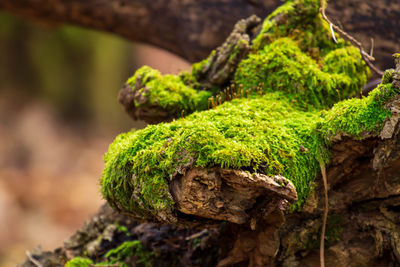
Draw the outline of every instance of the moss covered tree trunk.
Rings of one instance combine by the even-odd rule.
[[[73,266],[89,266],[93,264],[175,266],[318,266],[320,259],[320,239],[324,206],[324,190],[321,175],[326,169],[329,209],[325,239],[325,266],[398,266],[400,262],[400,155],[399,151],[400,87],[400,54],[395,55],[396,69],[386,71],[379,86],[365,97],[361,97],[361,88],[367,81],[369,71],[357,49],[337,36],[339,42],[333,42],[329,27],[319,14],[319,0],[296,0],[287,2],[263,21],[255,16],[239,21],[225,43],[210,54],[208,58],[193,65],[191,72],[164,76],[152,68],[142,67],[127,81],[118,98],[133,119],[140,118],[153,123],[164,121],[169,122],[149,126],[145,129],[122,134],[116,138],[105,157],[106,165],[101,182],[103,195],[111,207],[105,206],[60,249],[53,252],[32,252],[23,265],[32,266],[38,263]]]

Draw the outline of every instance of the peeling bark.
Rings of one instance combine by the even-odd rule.
[[[263,210],[274,209],[279,208],[283,210],[289,207],[289,203],[294,203],[297,199],[297,193],[292,183],[287,179],[278,175],[271,177],[259,173],[252,174],[237,170],[229,170],[216,168],[210,169],[206,169],[192,168],[184,176],[174,179],[170,190],[178,209],[183,213],[216,220],[224,220],[238,224],[242,224],[248,221],[249,217],[247,211],[253,208],[261,195],[264,199],[260,202],[267,205],[263,205]]]

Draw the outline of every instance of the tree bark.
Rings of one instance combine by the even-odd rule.
[[[4,9],[23,16],[41,21],[51,25],[70,24],[114,33],[130,40],[151,44],[167,50],[180,56],[192,62],[205,58],[212,50],[223,42],[232,30],[234,24],[240,19],[246,18],[253,14],[263,18],[283,2],[279,0],[187,0],[183,1],[175,0],[155,0],[151,1],[137,0],[33,0],[0,0],[0,8]],[[400,3],[395,0],[383,1],[340,0],[329,2],[327,12],[334,22],[356,37],[369,49],[370,45],[370,38],[374,38],[374,52],[377,66],[382,69],[393,68],[391,55],[395,52],[400,50],[398,39],[400,35]]]

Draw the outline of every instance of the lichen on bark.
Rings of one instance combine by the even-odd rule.
[[[255,19],[249,19],[237,27],[236,38],[228,39],[226,44],[212,53],[208,59],[194,65],[192,73],[162,76],[158,72],[147,67],[140,69],[127,83],[120,96],[120,100],[135,118],[141,117],[161,119],[180,118],[168,123],[151,125],[144,129],[119,135],[111,145],[105,157],[106,166],[101,181],[103,195],[111,206],[138,219],[177,223],[182,219],[182,210],[173,195],[171,185],[175,179],[184,175],[192,168],[209,169],[215,168],[236,170],[264,175],[263,180],[280,174],[295,186],[298,200],[294,205],[299,209],[307,197],[318,174],[320,161],[329,162],[330,144],[335,137],[345,135],[358,138],[367,133],[378,133],[391,113],[386,104],[395,95],[400,92],[386,80],[366,98],[358,98],[362,85],[366,83],[369,72],[357,49],[339,38],[338,44],[332,42],[329,28],[319,15],[319,0],[294,0],[286,3],[261,24]],[[253,194],[259,200],[270,191],[261,188]],[[221,200],[221,214],[226,208],[227,200]],[[244,216],[245,220],[232,221],[240,224],[251,218]],[[232,54],[232,58],[224,56],[227,50]],[[210,69],[220,76],[208,75]],[[245,211],[251,210],[252,206],[244,205]],[[226,177],[220,182],[230,184]],[[213,64],[222,64],[214,69]]]

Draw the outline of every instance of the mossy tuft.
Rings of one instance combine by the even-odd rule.
[[[105,157],[106,166],[101,181],[103,195],[114,208],[147,219],[155,218],[169,222],[174,215],[174,202],[169,192],[169,184],[179,170],[192,167],[244,169],[271,175],[280,174],[292,181],[296,188],[299,199],[295,207],[300,207],[311,190],[311,185],[319,172],[320,161],[329,161],[329,147],[333,136],[341,133],[360,138],[365,131],[378,132],[382,127],[385,119],[391,115],[385,105],[397,91],[388,83],[382,84],[367,97],[341,100],[360,95],[361,88],[370,73],[358,50],[340,38],[337,44],[332,42],[329,27],[318,14],[319,0],[290,0],[265,20],[260,33],[253,41],[252,52],[238,64],[232,84],[246,93],[240,92],[238,98],[223,103],[212,109],[194,113],[183,118],[167,123],[151,125],[144,129],[119,135],[111,145]],[[163,75],[145,66],[128,83],[133,85],[139,75],[150,88],[149,98],[161,105],[176,105],[171,103],[194,103],[184,107],[192,111],[206,109],[208,94],[183,83],[182,76]],[[193,65],[193,72],[201,68],[207,61]],[[185,74],[194,85],[196,81],[192,74]]]
[[[93,261],[91,259],[82,257],[76,257],[68,261],[65,265],[65,267],[88,267],[93,265]]]
[[[103,261],[96,263],[90,258],[81,257],[77,257],[73,258],[66,263],[65,267],[78,267],[101,266],[117,266],[126,267],[130,266],[125,262],[133,260],[130,258],[135,256],[135,264],[142,264],[147,267],[147,266],[151,266],[151,261],[153,254],[149,252],[143,250],[141,242],[137,240],[133,240],[131,241],[126,241],[117,247],[110,250],[103,256]]]
[[[286,93],[287,97],[297,106],[303,109],[312,110],[330,107],[335,103],[343,99],[359,95],[361,86],[366,83],[368,72],[357,49],[349,46],[333,50],[320,59],[320,64],[301,50],[297,42],[288,37],[284,37],[265,45],[263,49],[251,55],[240,63],[235,75],[235,83],[255,92],[254,88],[261,84],[264,92],[282,91]]]
[[[211,96],[211,92],[205,91],[198,91],[194,89],[189,85],[193,80],[190,75],[183,73],[179,76],[173,75],[163,75],[158,71],[146,66],[144,66],[137,70],[134,76],[128,79],[127,83],[132,89],[141,91],[143,98],[147,100],[142,103],[136,102],[135,107],[151,106],[156,105],[162,107],[171,114],[176,116],[180,114],[182,110],[190,113],[196,110],[202,110],[207,109],[208,98]]]
[[[125,260],[135,255],[138,259],[135,263],[142,263],[146,266],[151,266],[152,253],[144,251],[143,250],[141,242],[137,240],[127,241],[123,243],[119,246],[107,252],[104,257],[108,260],[108,264],[111,265],[119,264],[127,267],[128,265],[121,263]]]

